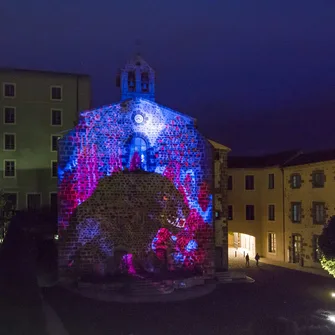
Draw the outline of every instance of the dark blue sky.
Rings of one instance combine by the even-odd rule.
[[[93,106],[111,103],[119,100],[119,93],[115,85],[116,72],[136,51],[135,39],[142,40],[141,54],[157,70],[157,102],[191,115],[197,118],[200,130],[207,136],[230,146],[234,153],[257,153],[294,148],[314,149],[335,147],[335,134],[333,126],[335,119],[335,0],[172,0],[168,1],[148,0],[57,0],[12,0],[0,2],[0,66],[80,72],[91,74],[93,81]]]

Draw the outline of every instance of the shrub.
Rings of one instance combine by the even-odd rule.
[[[324,227],[322,233],[319,238],[318,244],[322,254],[321,261],[322,266],[327,272],[335,277],[335,216],[332,216],[328,222]]]

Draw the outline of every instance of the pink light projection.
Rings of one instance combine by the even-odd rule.
[[[113,239],[97,219],[99,230],[94,236],[85,235],[78,245],[79,228],[81,221],[72,226],[69,224],[76,214],[78,208],[94,197],[99,187],[99,181],[107,177],[112,177],[120,173],[134,173],[141,170],[151,173],[158,173],[171,182],[181,197],[183,204],[171,202],[169,194],[165,194],[159,199],[161,215],[147,214],[150,218],[162,216],[166,218],[166,224],[174,228],[162,227],[152,233],[152,239],[142,246],[143,252],[149,248],[156,253],[157,259],[162,261],[165,256],[170,262],[169,269],[180,268],[191,269],[211,262],[210,250],[213,246],[213,212],[211,186],[212,171],[211,160],[211,149],[206,139],[202,137],[194,126],[193,119],[143,99],[137,99],[82,113],[78,125],[59,141],[59,201],[60,205],[59,226],[60,235],[74,236],[71,241],[67,238],[61,246],[60,254],[63,261],[73,264],[73,255],[77,249],[94,242],[105,259],[113,253],[113,244]],[[129,253],[122,258],[131,274],[137,273],[133,262],[139,255]],[[189,213],[185,218],[180,208],[186,205]],[[109,244],[109,248],[103,248],[101,242]],[[166,214],[167,208],[173,208],[173,212]],[[92,208],[92,213],[98,212],[97,208]]]

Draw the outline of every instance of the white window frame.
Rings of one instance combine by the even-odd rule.
[[[12,133],[7,132],[3,133],[3,151],[8,152],[15,152],[16,150],[16,133]],[[6,142],[5,144],[5,139],[6,135],[14,135],[14,149],[6,149],[5,146]]]
[[[61,108],[51,108],[50,115],[50,125],[53,127],[62,127],[63,125],[63,109]],[[53,124],[53,111],[60,111],[61,113],[61,124],[57,125]]]
[[[3,106],[3,124],[6,125],[16,125],[16,115],[17,115],[16,111],[16,107],[12,106]],[[14,109],[14,123],[7,123],[6,120],[5,116],[6,116],[5,110],[8,108],[10,108]]]
[[[9,191],[5,189],[3,190],[3,194],[8,194],[8,193],[12,194],[16,194],[16,199],[17,201],[15,210],[18,210],[19,206],[19,192],[17,191]]]
[[[53,153],[57,153],[57,149],[55,152],[53,149],[53,137],[58,137],[58,141],[61,137],[61,136],[57,134],[51,134],[50,139],[50,151]]]
[[[51,160],[51,170],[50,175],[51,173],[51,178],[52,178],[56,179],[58,176],[58,172],[56,176],[53,176],[53,163],[57,163],[58,165],[58,161],[56,160]],[[58,170],[58,166],[57,164],[57,168]]]
[[[17,168],[16,159],[4,159],[3,162],[3,178],[6,179],[12,179],[16,178],[17,174]],[[6,162],[11,162],[13,161],[14,163],[15,170],[14,168],[15,173],[14,176],[6,176],[5,173],[6,172],[5,169]]]
[[[2,91],[3,98],[10,99],[15,99],[16,97],[16,83],[10,82],[3,82],[3,87],[2,85],[3,93]],[[13,85],[14,87],[14,96],[6,96],[5,93],[5,89],[6,85]]]
[[[277,251],[277,237],[275,232],[269,231],[267,234],[267,252],[272,255],[276,255]],[[274,235],[274,243],[275,251],[269,251],[269,247],[270,243],[269,239],[270,235],[269,237],[270,233],[272,235]]]
[[[50,88],[50,99],[51,101],[55,101],[59,102],[63,101],[63,86],[61,85],[51,85]],[[61,90],[61,99],[53,99],[52,94],[52,89],[55,88],[60,88]]]
[[[40,209],[42,206],[42,193],[40,192],[27,192],[26,195],[26,203],[25,201],[26,205],[27,210],[28,208],[28,195],[40,195]]]

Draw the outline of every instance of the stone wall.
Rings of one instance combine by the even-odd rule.
[[[135,99],[94,110],[81,113],[78,125],[61,139],[59,145],[59,185],[58,189],[59,203],[59,266],[60,274],[91,271],[96,266],[105,266],[111,262],[114,268],[125,266],[126,270],[133,273],[140,270],[149,271],[163,263],[170,269],[192,269],[196,268],[206,271],[214,266],[213,187],[212,148],[208,142],[197,130],[194,125],[194,119],[143,99]]]

